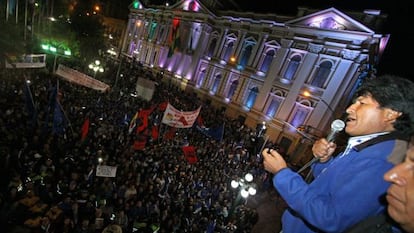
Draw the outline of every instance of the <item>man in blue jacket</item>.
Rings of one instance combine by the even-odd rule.
[[[403,160],[408,146],[408,142],[400,139],[407,139],[414,133],[414,83],[404,78],[386,75],[366,81],[358,90],[354,102],[346,109],[347,117],[345,131],[350,137],[346,149],[336,156],[332,156],[336,148],[336,144],[323,138],[316,141],[313,146],[312,151],[318,161],[312,165],[314,180],[309,184],[297,173],[290,169],[281,155],[275,150],[266,148],[262,151],[264,168],[269,172],[274,174],[273,183],[278,192],[284,199],[289,206],[282,216],[282,233],[332,232],[337,233],[342,232],[369,216],[379,214],[385,210],[386,204],[384,196],[390,184],[383,179],[383,175],[395,165]]]

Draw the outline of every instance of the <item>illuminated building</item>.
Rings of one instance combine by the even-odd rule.
[[[363,12],[342,12],[335,8],[317,9],[299,8],[296,16],[286,16],[245,12],[225,11],[219,8],[219,1],[207,1],[185,0],[172,5],[160,6],[144,6],[138,1],[131,4],[127,28],[121,48],[122,55],[130,59],[165,75],[166,79],[184,89],[191,89],[202,99],[208,98],[214,106],[225,108],[228,117],[245,119],[244,123],[252,129],[259,122],[266,121],[267,133],[271,140],[278,143],[290,152],[303,141],[303,136],[297,129],[304,125],[317,130],[316,137],[329,130],[330,124],[335,118],[340,117],[349,103],[356,88],[363,78],[374,74],[374,68],[387,44],[389,35],[375,32],[386,17],[376,10],[367,10]]]

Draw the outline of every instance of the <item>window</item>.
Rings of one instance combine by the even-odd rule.
[[[207,56],[211,58],[214,54],[214,52],[217,42],[217,38],[213,38],[211,42],[209,47]]]
[[[201,87],[203,84],[206,73],[206,71],[204,68],[199,74],[199,76],[197,82],[197,87]]]
[[[251,109],[253,106],[257,96],[258,92],[259,91],[257,87],[254,87],[250,89],[249,92],[248,96],[246,100],[245,105],[248,109]]]
[[[281,102],[281,99],[279,98],[273,97],[270,102],[270,103],[267,108],[265,113],[267,117],[273,118],[275,115],[280,106]]]
[[[239,65],[238,69],[239,68],[240,70],[244,69],[244,68],[247,64],[252,52],[252,47],[254,46],[250,45],[247,45],[244,49],[242,53]]]
[[[330,73],[332,65],[332,63],[328,61],[325,61],[321,63],[317,69],[316,73],[311,83],[311,85],[316,87],[323,88]]]
[[[301,104],[297,104],[296,108],[295,108],[293,116],[290,121],[290,124],[297,128],[298,127],[301,125],[303,125],[308,116],[310,112],[310,109],[307,107]]]
[[[290,80],[292,80],[293,79],[296,72],[300,64],[301,60],[301,56],[297,55],[294,55],[291,59],[287,68],[284,74],[283,78]]]
[[[233,42],[229,42],[226,47],[225,50],[225,52],[223,58],[224,61],[229,61],[230,58],[232,54],[233,50],[234,43]]]
[[[213,83],[211,90],[212,93],[215,94],[216,94],[217,91],[221,81],[221,77],[222,78],[220,74],[216,76]]]
[[[232,98],[236,90],[239,83],[238,80],[234,80],[231,84],[227,95],[227,98],[230,99]]]
[[[262,63],[259,70],[263,72],[267,72],[268,71],[271,64],[273,60],[274,54],[275,56],[275,52],[274,50],[270,50],[268,51],[267,51]]]

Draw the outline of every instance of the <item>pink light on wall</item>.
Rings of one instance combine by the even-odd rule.
[[[187,11],[191,11],[198,12],[200,10],[200,6],[199,5],[196,1],[192,0],[188,0],[184,3],[184,7],[183,9]]]

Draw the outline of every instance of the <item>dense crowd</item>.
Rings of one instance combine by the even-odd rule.
[[[122,232],[249,232],[257,221],[258,215],[255,209],[248,208],[238,197],[239,191],[231,188],[230,181],[248,172],[252,173],[259,192],[265,191],[270,185],[269,178],[257,156],[257,142],[251,140],[257,132],[247,127],[238,119],[228,119],[223,111],[210,105],[208,100],[202,100],[194,93],[181,90],[160,76],[142,68],[125,69],[116,88],[105,94],[61,80],[45,71],[5,70],[0,74],[0,144],[1,170],[0,223],[7,232],[45,232],[54,233],[113,232],[108,227],[119,226]],[[206,126],[225,124],[223,140],[219,141],[205,135],[195,128],[177,129],[173,137],[167,139],[163,136],[168,127],[160,123],[163,112],[157,108],[150,114],[148,126],[159,127],[160,136],[156,139],[144,133],[130,133],[129,128],[132,117],[138,110],[156,106],[166,101],[182,111],[191,111],[202,105],[200,114]],[[151,102],[132,96],[138,77],[150,79],[158,83]],[[60,127],[55,125],[50,97],[54,87],[58,87],[57,97],[63,114]],[[196,146],[198,162],[192,164],[187,161],[182,150],[183,145]],[[116,167],[116,177],[104,177],[96,176],[97,165],[105,165]],[[148,141],[144,149],[138,150],[132,145],[139,137],[147,137]],[[86,138],[81,137],[83,125],[87,117],[91,122]],[[30,80],[31,100],[27,99],[26,80]],[[32,101],[34,107],[30,109],[28,101]]]

